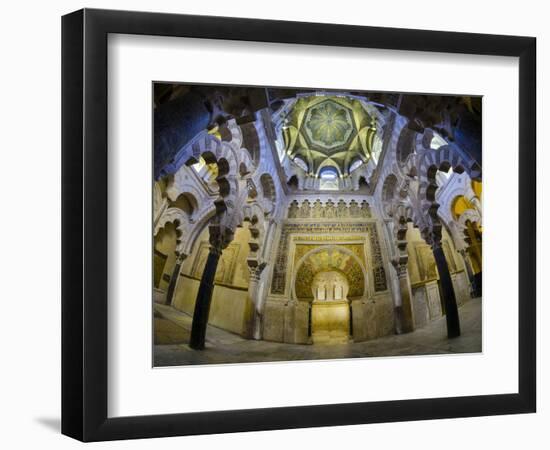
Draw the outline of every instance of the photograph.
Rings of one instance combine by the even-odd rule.
[[[482,96],[464,94],[385,92],[296,87],[223,85],[152,81],[152,249],[153,367],[456,354],[482,353],[482,246],[483,224],[482,157]]]
[[[127,0],[6,2],[2,25],[2,136],[4,320],[1,327],[3,347],[1,448],[73,450],[92,442],[94,449],[302,450],[332,450],[356,444],[394,450],[549,449],[550,391],[543,386],[550,373],[550,328],[543,325],[550,312],[545,274],[549,272],[550,224],[550,178],[543,175],[550,156],[540,111],[550,111],[550,65],[550,29],[542,2],[495,4],[464,0],[451,10],[435,0],[376,2],[221,1],[199,2]]]

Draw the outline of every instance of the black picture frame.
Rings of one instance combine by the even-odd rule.
[[[83,441],[92,441],[342,425],[536,412],[536,402],[536,38],[494,35],[232,18],[84,9],[62,17],[62,433]],[[519,381],[518,392],[505,394],[322,405],[109,418],[107,414],[108,385],[107,374],[107,270],[108,266],[107,227],[107,37],[110,33],[248,41],[489,55],[511,56],[519,58],[519,252]]]

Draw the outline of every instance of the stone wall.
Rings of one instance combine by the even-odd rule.
[[[265,308],[265,313],[263,325],[263,336],[264,340],[297,344],[307,344],[312,342],[308,335],[309,327],[309,304],[305,302],[287,302],[276,300],[267,300]]]
[[[462,305],[470,299],[470,287],[469,282],[466,271],[460,271],[452,274],[451,275],[457,303],[460,307]]]
[[[354,300],[352,303],[352,312],[353,338],[354,342],[359,342],[393,334],[395,325],[394,321],[393,306],[392,300],[390,295],[378,295],[369,300]]]
[[[427,294],[425,286],[421,286],[413,290],[413,302],[414,320],[414,324],[415,328],[420,328],[425,326],[430,320],[430,314],[428,306]]]
[[[267,300],[264,311],[263,334],[264,340],[278,342],[284,342],[285,330],[285,302],[273,301]]]
[[[242,335],[244,331],[244,327],[245,313],[248,293],[246,289],[216,285],[214,289],[210,311],[209,324]],[[174,308],[193,316],[195,303],[200,282],[200,280],[181,275],[180,279],[173,303]]]
[[[266,302],[265,311],[265,317],[263,325],[263,339],[269,341],[302,344],[308,344],[312,342],[308,334],[310,317],[309,316],[309,304],[305,302],[287,302],[271,298]],[[365,299],[356,299],[351,302],[352,318],[352,338],[355,343],[393,334],[395,325],[394,320],[392,299],[388,293],[376,296],[369,300]]]
[[[440,297],[438,284],[437,280],[413,286],[412,290],[413,294],[413,301],[415,320],[415,328],[421,328],[431,321],[436,319],[442,316],[441,298]]]

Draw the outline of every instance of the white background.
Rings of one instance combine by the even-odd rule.
[[[518,58],[405,52],[256,43],[224,42],[209,40],[118,35],[110,37],[109,46],[109,222],[109,416],[118,416],[354,402],[507,393],[517,392],[517,299],[508,293],[517,291],[517,213],[517,178],[500,168],[503,158],[512,167],[517,166],[517,108],[508,108],[512,104],[518,105]],[[312,86],[389,91],[424,92],[483,95],[484,198],[484,243],[483,354],[359,359],[324,362],[320,361],[151,369],[151,249],[150,242],[152,210],[149,202],[151,165],[151,81],[160,79],[241,84]],[[200,389],[182,389],[181,386],[207,386],[208,396]],[[246,69],[226,70],[246,60]],[[508,227],[501,226],[503,210],[507,213]],[[501,258],[502,242],[506,242],[507,258]],[[346,383],[326,384],[327,380],[350,380]]]
[[[499,2],[497,9],[494,2],[464,1],[446,6],[440,2],[416,2],[396,1],[384,4],[340,1],[336,4],[311,3],[278,0],[271,5],[263,2],[226,2],[214,0],[185,5],[175,1],[122,1],[59,2],[46,4],[26,2],[5,6],[0,21],[2,53],[2,116],[0,121],[2,132],[2,182],[2,266],[1,270],[3,310],[0,332],[3,359],[0,395],[2,402],[2,432],[0,440],[7,448],[28,448],[32,446],[51,448],[72,448],[81,444],[59,435],[60,311],[60,15],[83,6],[269,18],[465,31],[534,35],[538,36],[539,106],[539,229],[542,229],[543,215],[542,196],[548,197],[549,182],[542,180],[542,168],[550,159],[543,151],[543,122],[542,101],[548,104],[547,84],[550,67],[550,36],[545,19],[549,16],[540,2]],[[550,313],[549,305],[539,302],[539,414],[533,415],[481,418],[241,434],[98,444],[102,448],[149,448],[153,445],[164,448],[198,445],[202,448],[246,448],[250,447],[277,448],[283,446],[314,445],[323,448],[345,445],[383,446],[387,448],[438,448],[455,449],[467,447],[514,448],[547,448],[549,439],[546,432],[550,417],[550,394],[544,383],[549,373],[549,357],[543,355],[550,340],[550,331],[541,329],[541,318]],[[541,279],[548,268],[541,256],[548,247],[548,238],[539,232],[538,272]],[[547,288],[539,292],[539,300],[549,295]],[[502,170],[515,171],[503,161]]]

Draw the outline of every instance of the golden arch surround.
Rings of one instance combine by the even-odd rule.
[[[351,257],[356,264],[360,267],[363,277],[363,286],[362,295],[363,297],[368,294],[368,274],[364,265],[360,258],[350,250],[338,244],[332,244],[328,245],[321,245],[309,251],[300,258],[293,268],[292,278],[291,279],[291,299],[296,300],[298,299],[296,292],[296,285],[297,275],[303,263],[309,259],[313,255],[322,251],[332,250],[334,249]]]

